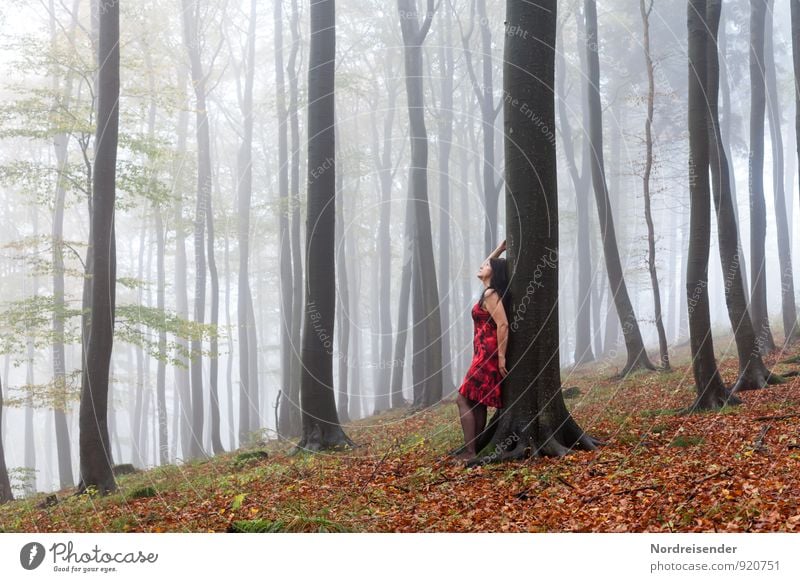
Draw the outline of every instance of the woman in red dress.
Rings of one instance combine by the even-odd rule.
[[[507,248],[504,240],[482,264],[477,274],[484,286],[482,295],[471,311],[474,324],[473,361],[458,392],[457,402],[465,441],[465,450],[458,455],[458,460],[467,460],[476,457],[476,437],[486,428],[487,406],[502,408],[501,383],[506,374],[506,351],[508,336],[508,322],[507,313],[510,302],[506,260],[498,257]]]

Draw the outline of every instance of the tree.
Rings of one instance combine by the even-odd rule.
[[[705,92],[707,85],[707,56],[709,41],[708,27],[714,23],[707,20],[707,0],[689,0],[687,13],[689,82],[688,89],[688,120],[689,136],[690,232],[686,284],[692,361],[697,393],[692,409],[715,409],[727,404],[736,404],[742,402],[727,390],[717,368],[710,325],[708,286],[708,261],[710,249],[710,206],[708,105]]]
[[[751,0],[750,25],[750,88],[751,92],[749,182],[750,206],[750,234],[751,294],[750,310],[759,350],[763,356],[776,348],[770,329],[767,304],[765,240],[766,236],[766,212],[763,182],[764,138],[764,123],[766,99],[764,69],[764,33],[767,4],[765,0]]]
[[[504,380],[502,404],[478,439],[478,451],[488,445],[492,451],[489,455],[474,459],[473,464],[533,456],[563,456],[573,449],[594,450],[599,443],[580,428],[567,410],[562,396],[559,359],[558,300],[558,215],[546,209],[558,209],[557,164],[554,134],[555,122],[554,82],[557,0],[532,3],[509,0],[506,5],[506,27],[514,33],[505,36],[503,80],[505,144],[506,222],[513,312],[510,317],[510,337],[506,356],[509,372]]]
[[[120,84],[119,63],[119,3],[105,3],[99,11],[97,130],[95,138],[94,177],[90,238],[90,247],[95,249],[92,266],[90,325],[85,359],[83,366],[79,422],[80,476],[79,491],[85,491],[91,488],[102,494],[115,491],[116,484],[112,470],[112,461],[107,419],[108,411],[109,372],[114,332],[116,285],[116,250],[114,220],[114,208],[116,197],[116,167],[119,113],[118,105]]]
[[[769,0],[764,49],[765,80],[767,94],[766,103],[772,147],[773,189],[781,287],[781,298],[784,335],[784,346],[797,340],[797,312],[795,303],[794,282],[791,254],[791,244],[787,217],[784,187],[784,165],[783,142],[781,126],[781,111],[777,87],[773,35],[773,10],[774,0]]]
[[[441,325],[438,287],[434,259],[427,184],[428,142],[424,116],[425,110],[423,84],[423,45],[438,6],[434,6],[434,0],[427,0],[427,7],[424,19],[420,22],[416,0],[397,0],[404,46],[405,78],[410,128],[411,162],[409,170],[409,199],[413,202],[414,216],[414,228],[412,262],[412,291],[413,349],[412,372],[414,388],[413,406],[418,408],[432,405],[442,398],[442,360]]]
[[[249,278],[249,260],[250,216],[252,189],[253,93],[255,65],[256,1],[252,0],[245,61],[245,84],[242,98],[243,134],[237,160],[238,172],[238,228],[239,250],[239,271],[237,309],[239,350],[239,376],[240,380],[239,399],[239,442],[243,444],[249,437],[249,433],[254,428],[250,426],[250,399],[252,394],[258,391],[257,377],[250,378],[250,368],[257,365],[257,361],[251,361],[256,355],[255,346],[251,346],[249,328],[252,323],[252,296]],[[278,83],[280,108],[280,94],[281,84]],[[281,278],[283,282],[284,273],[282,265]],[[281,2],[277,1],[275,6],[280,6]],[[282,247],[286,244],[282,238]]]
[[[747,307],[744,282],[740,262],[738,229],[731,187],[731,172],[724,147],[718,112],[719,74],[719,58],[717,32],[719,27],[721,4],[719,0],[709,0],[707,7],[707,20],[711,29],[706,49],[707,53],[706,92],[708,104],[708,124],[709,158],[718,230],[720,261],[722,265],[726,303],[737,347],[739,362],[739,376],[732,389],[733,392],[764,387],[768,382],[777,380],[765,366],[756,344],[756,337]]]
[[[2,435],[3,395],[2,383],[0,381],[0,504],[13,500],[13,494],[11,488],[5,460]]]
[[[335,171],[334,90],[336,41],[335,30],[335,0],[310,0],[310,39],[308,77],[308,190],[306,248],[306,303],[303,323],[301,393],[302,436],[294,452],[298,452],[303,449],[313,451],[354,444],[341,428],[337,415],[333,387],[332,345],[334,332],[335,300]]]
[[[584,11],[588,68],[590,127],[589,131],[591,147],[590,155],[592,180],[598,212],[603,248],[611,294],[621,324],[627,352],[627,362],[619,375],[623,376],[636,369],[655,369],[648,357],[625,282],[617,244],[608,186],[606,181],[603,157],[602,113],[601,109],[596,0],[584,0]]]
[[[655,231],[651,208],[650,180],[653,164],[653,142],[652,129],[654,113],[655,87],[654,73],[655,69],[650,48],[650,17],[653,6],[653,0],[646,4],[645,0],[640,0],[640,10],[644,31],[644,50],[648,82],[647,115],[645,125],[646,158],[643,179],[643,189],[645,205],[645,215],[648,228],[648,266],[653,292],[655,319],[659,340],[660,361],[664,371],[670,368],[667,340],[662,318],[662,312],[661,297],[656,266],[655,241]]]
[[[589,157],[585,134],[580,142],[583,143],[580,172],[577,163],[572,129],[567,115],[566,72],[566,62],[563,49],[557,50],[556,67],[559,72],[556,76],[559,130],[562,140],[567,166],[576,196],[578,271],[578,287],[576,295],[576,337],[574,353],[575,365],[594,361],[595,357],[591,345],[591,323],[592,303],[591,284],[592,280],[589,217]],[[582,95],[582,113],[583,127],[588,129],[588,104],[586,94],[586,83],[581,83]],[[581,68],[580,72],[584,75],[585,53],[579,49]],[[558,44],[563,47],[563,35],[558,34]],[[594,311],[599,313],[599,304]]]
[[[797,138],[798,169],[800,169],[800,0],[790,0],[791,16],[791,32],[795,96],[795,131]]]

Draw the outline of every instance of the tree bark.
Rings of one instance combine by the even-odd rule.
[[[430,28],[435,9],[433,0],[428,0],[425,18],[420,22],[415,0],[397,0],[404,46],[405,78],[410,128],[411,162],[409,173],[409,196],[412,201],[415,214],[412,261],[412,291],[413,345],[412,372],[414,387],[414,408],[430,407],[442,398],[442,369],[441,320],[439,308],[439,295],[433,251],[427,180],[428,152],[428,142],[424,116],[423,55],[422,46]]]
[[[784,184],[784,149],[781,125],[781,111],[776,79],[776,70],[774,58],[773,27],[773,10],[774,0],[768,0],[767,16],[764,53],[765,77],[767,96],[766,103],[772,147],[773,187],[777,242],[780,273],[782,314],[784,337],[784,347],[798,340],[797,313],[795,302],[794,284],[789,227],[787,217]]]
[[[295,451],[307,450],[314,451],[354,444],[341,428],[337,415],[333,389],[332,356],[331,348],[334,330],[335,304],[335,259],[334,254],[335,220],[335,175],[334,88],[336,40],[335,31],[335,0],[310,0],[310,48],[308,72],[308,191],[306,246],[306,295],[302,339],[301,409],[302,413],[302,436]]]
[[[645,214],[648,230],[648,268],[653,290],[654,312],[659,341],[660,362],[663,369],[668,371],[670,367],[668,347],[662,316],[661,296],[656,265],[655,230],[651,209],[650,178],[653,166],[653,143],[652,128],[654,113],[655,90],[654,65],[652,58],[650,44],[650,16],[653,5],[653,0],[646,5],[645,0],[640,0],[640,9],[644,31],[644,50],[648,80],[647,116],[645,126],[646,157],[643,180],[643,186]]]
[[[118,105],[120,84],[119,61],[119,3],[108,3],[99,11],[98,74],[98,121],[95,139],[94,184],[92,195],[91,233],[90,245],[95,251],[91,274],[91,322],[83,371],[79,419],[80,479],[79,492],[92,488],[101,494],[116,490],[107,421],[109,382],[109,372],[114,332],[116,276],[116,252],[114,218],[116,167],[119,113]]]
[[[2,434],[3,434],[2,427],[3,413],[4,409],[3,404],[3,392],[2,383],[0,383],[0,505],[14,499],[7,470],[5,459]]]
[[[707,58],[708,46],[715,38],[709,38],[708,28],[712,23],[707,21],[707,0],[689,0],[687,13],[689,83],[688,120],[690,153],[689,166],[690,202],[690,232],[686,284],[692,361],[697,393],[692,409],[715,409],[727,404],[737,404],[741,402],[727,390],[717,368],[710,325],[707,273],[710,243],[710,208],[708,106],[705,93],[707,85]]]
[[[603,161],[602,110],[601,112],[596,0],[585,0],[584,4],[588,69],[591,155],[591,173],[597,208],[610,289],[622,329],[627,352],[627,362],[619,375],[623,376],[637,369],[654,369],[645,349],[634,310],[629,297],[618,250],[611,205]]]
[[[195,112],[197,145],[197,194],[195,208],[194,229],[195,282],[194,305],[194,321],[202,325],[205,319],[206,281],[206,258],[204,246],[205,236],[206,216],[211,197],[212,178],[211,173],[210,142],[206,96],[206,82],[207,76],[204,72],[200,54],[198,33],[199,7],[194,0],[182,0],[182,10],[185,40],[189,58],[192,82],[195,94],[196,108]],[[192,410],[189,458],[196,458],[206,456],[203,448],[204,406],[204,393],[202,373],[202,337],[194,337],[191,341],[190,369]]]
[[[764,356],[776,348],[770,329],[766,289],[766,258],[765,254],[766,216],[763,181],[764,137],[764,121],[766,100],[764,70],[764,31],[767,4],[765,0],[751,0],[750,25],[750,87],[751,91],[749,180],[750,192],[750,230],[751,296],[751,316],[760,353]]]
[[[506,3],[506,27],[518,32],[506,35],[503,76],[505,103],[506,224],[510,271],[510,290],[514,304],[507,355],[509,373],[503,381],[503,408],[498,409],[486,429],[478,438],[478,450],[488,446],[492,452],[471,462],[482,463],[533,456],[562,456],[574,449],[594,450],[599,443],[583,431],[567,411],[561,392],[558,317],[558,213],[544,210],[558,208],[554,83],[557,0],[528,3],[512,1]],[[544,133],[536,120],[550,130]]]
[[[711,30],[708,38],[706,91],[708,106],[709,161],[713,185],[713,193],[717,219],[720,257],[723,273],[723,284],[728,312],[737,346],[739,365],[739,376],[731,391],[757,389],[766,386],[771,377],[757,348],[754,329],[748,312],[738,251],[740,246],[731,190],[731,173],[723,144],[718,112],[719,76],[719,60],[717,34],[720,20],[721,0],[708,0],[706,18]]]

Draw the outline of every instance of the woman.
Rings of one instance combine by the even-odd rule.
[[[507,248],[504,240],[482,264],[477,274],[484,286],[481,297],[471,310],[474,326],[474,354],[472,363],[458,392],[457,400],[465,442],[465,450],[457,456],[457,460],[468,460],[477,456],[476,437],[486,428],[487,406],[502,408],[501,383],[506,374],[506,352],[509,328],[507,314],[510,303],[506,260],[498,257]]]

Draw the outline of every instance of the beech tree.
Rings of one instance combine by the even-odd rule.
[[[310,41],[308,75],[308,190],[306,248],[306,303],[304,313],[302,340],[302,373],[301,390],[302,436],[294,452],[305,450],[315,451],[354,444],[341,428],[337,414],[333,388],[333,375],[332,348],[335,314],[335,173],[334,88],[336,41],[335,30],[335,0],[310,0]]]
[[[478,438],[477,449],[489,448],[489,454],[474,459],[473,464],[535,456],[562,456],[574,449],[593,450],[601,443],[584,432],[567,410],[561,391],[558,316],[559,227],[557,213],[545,211],[558,207],[557,161],[554,135],[555,121],[554,77],[557,16],[557,0],[549,0],[533,3],[510,0],[506,3],[506,26],[511,32],[505,36],[503,73],[506,199],[506,225],[511,296],[513,301],[507,357],[508,374],[503,383],[503,404]]]
[[[689,0],[687,17],[688,37],[689,94],[688,111],[689,142],[690,230],[686,284],[692,362],[697,396],[691,409],[715,409],[727,404],[737,404],[742,402],[730,393],[723,382],[716,364],[710,320],[708,285],[708,262],[710,250],[710,210],[708,105],[706,95],[708,63],[707,58],[711,21],[706,17],[707,0]]]
[[[80,476],[79,492],[92,488],[103,495],[116,489],[107,420],[108,412],[109,372],[113,342],[116,299],[116,247],[114,221],[114,208],[116,197],[116,169],[119,115],[120,63],[119,40],[119,3],[109,2],[99,10],[97,97],[97,126],[95,139],[94,176],[90,238],[89,245],[94,249],[91,276],[90,326],[83,369],[79,421]]]

